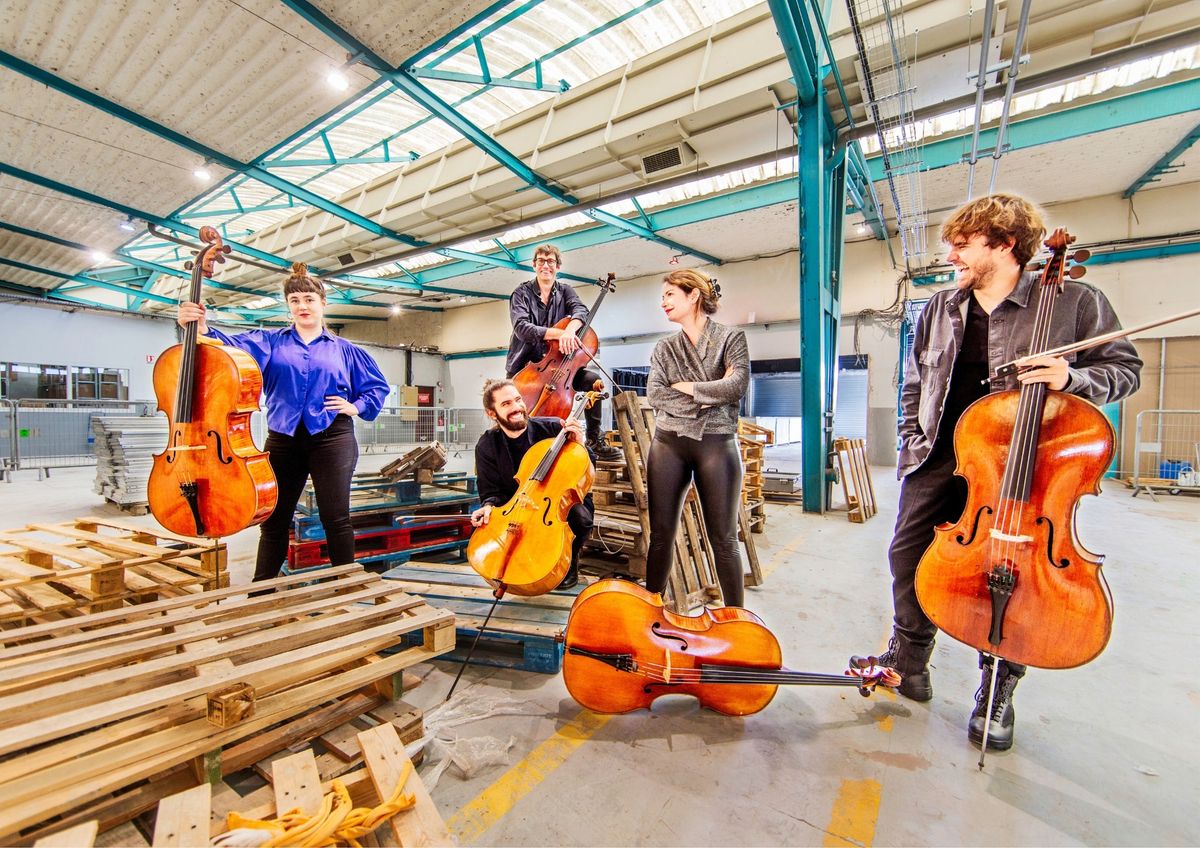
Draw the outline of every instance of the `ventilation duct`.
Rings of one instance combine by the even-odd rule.
[[[681,142],[669,147],[644,155],[641,160],[643,177],[660,176],[685,170],[693,166],[696,162],[697,157],[695,151],[685,143]]]

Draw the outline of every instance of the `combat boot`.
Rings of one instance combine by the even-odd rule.
[[[923,702],[931,700],[933,695],[930,672],[928,663],[934,647],[932,642],[923,645],[910,643],[895,633],[889,641],[888,648],[878,659],[877,665],[893,668],[901,675],[901,682],[898,690],[900,694],[914,701]]]
[[[992,703],[991,721],[988,730],[987,748],[1000,751],[1007,750],[1013,745],[1015,719],[1015,712],[1013,706],[1013,694],[1021,675],[1013,674],[1007,663],[1002,663],[996,673],[996,690]],[[992,680],[992,657],[980,658],[982,673],[980,686],[976,694],[976,704],[969,721],[968,730],[969,740],[977,746],[982,743],[988,703],[988,695]]]

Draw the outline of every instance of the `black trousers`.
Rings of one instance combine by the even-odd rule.
[[[688,483],[695,482],[707,532],[715,557],[718,580],[726,606],[743,606],[744,590],[743,566],[738,548],[737,521],[743,471],[735,434],[705,434],[702,440],[695,440],[659,429],[655,434],[647,460],[647,477],[650,536],[648,549],[646,587],[651,592],[665,592],[673,562],[676,536]]]
[[[309,434],[302,420],[294,434],[290,436],[270,430],[265,445],[277,481],[278,499],[275,509],[261,526],[254,581],[276,578],[286,559],[291,525],[296,506],[308,478],[312,477],[320,519],[326,536],[331,564],[342,565],[354,562],[354,532],[349,513],[350,484],[359,454],[352,417],[339,414],[327,429],[317,434]]]
[[[591,492],[585,498],[583,502],[574,506],[569,510],[567,519],[568,525],[574,536],[572,547],[572,567],[577,564],[580,551],[588,539],[593,528],[594,522],[594,505]]]
[[[915,588],[915,575],[920,560],[934,539],[934,528],[939,524],[956,521],[960,518],[966,505],[967,491],[966,480],[953,474],[956,463],[952,449],[937,451],[920,467],[902,479],[897,520],[889,552],[889,560],[893,581],[894,624],[897,637],[913,646],[925,647],[933,642],[937,629],[918,603]],[[1012,674],[1018,677],[1024,675],[1025,666],[1005,662]]]

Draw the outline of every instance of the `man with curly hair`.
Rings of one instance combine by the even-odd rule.
[[[1046,383],[1049,389],[1069,392],[1099,405],[1120,400],[1138,389],[1142,364],[1132,344],[1124,338],[1064,357],[1038,357],[1028,360],[1033,369],[992,383],[987,380],[997,366],[1028,354],[1037,309],[1039,274],[1025,270],[1047,231],[1040,211],[1026,199],[1010,194],[995,194],[975,199],[954,212],[941,228],[942,240],[951,248],[946,260],[956,268],[956,286],[931,297],[918,322],[905,371],[900,404],[898,476],[902,481],[896,526],[888,554],[893,580],[894,631],[880,664],[895,668],[903,677],[899,693],[918,702],[933,698],[929,664],[937,629],[919,605],[914,586],[917,565],[934,538],[935,525],[959,520],[966,503],[966,480],[955,475],[954,428],[969,405],[991,391],[1015,389],[1026,383]],[[1053,312],[1049,349],[1119,329],[1118,319],[1104,294],[1088,284],[1067,279]],[[997,670],[988,746],[1002,751],[1012,746],[1014,727],[1013,692],[1026,667],[1003,661]],[[968,738],[977,745],[982,742],[994,658],[980,653],[982,680],[968,725]]]

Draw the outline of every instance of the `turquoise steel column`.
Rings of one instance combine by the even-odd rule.
[[[832,429],[840,301],[840,282],[847,166],[845,149],[834,148],[835,129],[825,100],[823,80],[830,70],[812,15],[822,14],[813,0],[768,0],[798,91],[797,109],[800,270],[801,381],[803,506],[806,512],[824,512],[828,504],[828,460]]]

